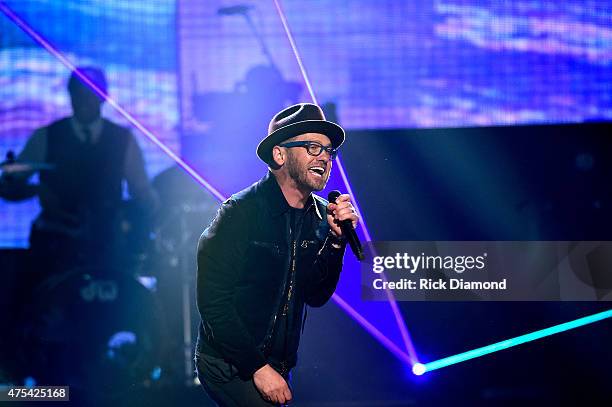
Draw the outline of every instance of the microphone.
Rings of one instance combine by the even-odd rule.
[[[233,15],[240,15],[248,13],[254,6],[250,4],[241,4],[233,6],[223,7],[222,7],[217,10],[217,14],[220,15],[226,15],[224,16]]]
[[[351,220],[345,219],[347,220],[340,221],[340,227],[350,246],[354,254],[359,261],[364,260],[363,248],[354,228]],[[342,194],[337,190],[332,190],[328,195],[328,202],[335,203],[337,198]]]

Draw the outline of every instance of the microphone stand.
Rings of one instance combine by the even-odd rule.
[[[245,19],[253,34],[257,40],[260,46],[262,52],[268,60],[271,67],[278,70],[278,69],[268,48],[262,35],[258,29],[250,15],[248,10],[242,14]]]

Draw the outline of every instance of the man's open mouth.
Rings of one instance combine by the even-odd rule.
[[[318,166],[314,166],[316,167],[310,167],[309,170],[312,173],[322,178],[325,172],[325,168]]]

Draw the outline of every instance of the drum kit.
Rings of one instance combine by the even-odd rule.
[[[38,171],[48,170],[52,170],[56,167],[52,164],[41,162],[17,162],[13,151],[9,151],[6,155],[6,159],[0,165],[0,169],[4,176],[19,175],[29,174]]]
[[[108,270],[109,266],[90,264],[72,265],[39,281],[20,306],[16,343],[20,344],[15,357],[27,368],[47,384],[69,385],[84,392],[94,391],[104,398],[118,397],[137,386],[147,387],[168,384],[194,384],[193,349],[197,324],[199,320],[195,303],[195,254],[198,237],[215,214],[218,202],[178,168],[173,167],[159,174],[152,183],[161,201],[160,209],[154,218],[153,225],[147,225],[127,203],[120,211],[121,236],[117,237],[122,251],[129,253],[130,260],[123,270]],[[51,164],[15,162],[14,156],[7,154],[7,160],[0,164],[3,177],[24,176],[39,171],[54,171]],[[144,236],[146,243],[134,244]]]

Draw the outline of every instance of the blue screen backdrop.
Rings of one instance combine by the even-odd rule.
[[[109,94],[175,152],[179,150],[175,43],[175,5],[173,1],[158,0],[136,1],[29,0],[25,1],[5,1],[6,5],[76,65],[94,65],[105,69],[109,84]],[[66,88],[69,71],[53,56],[30,38],[1,12],[0,14],[0,155],[4,156],[8,150],[21,151],[29,135],[36,129],[71,113],[69,100]],[[37,199],[33,199],[18,203],[8,203],[0,200],[0,247],[27,247],[30,224],[39,210]],[[134,133],[144,153],[149,177],[171,165],[171,160],[155,146],[133,129]],[[107,105],[102,115],[127,127],[129,122]]]
[[[329,0],[303,1],[285,0],[282,4],[319,102],[335,102],[339,120],[347,129],[452,127],[604,121],[612,119],[612,17],[610,1],[403,1]],[[177,153],[181,148],[180,128],[189,133],[207,127],[194,115],[193,94],[233,91],[253,66],[269,62],[242,16],[219,16],[217,8],[234,4],[223,1],[104,0],[10,0],[5,3],[75,63],[97,65],[107,70],[111,95]],[[23,33],[5,16],[0,14],[0,155],[11,149],[19,152],[33,130],[71,112],[65,88],[68,71],[57,60]],[[250,13],[283,77],[288,81],[303,82],[272,0],[253,1]],[[36,199],[18,204],[0,203],[0,247],[26,247],[30,222],[38,210]],[[150,177],[172,164],[162,152],[135,132],[144,152]],[[105,115],[116,122],[127,124],[119,115],[107,108]],[[300,98],[308,101],[308,92],[303,85]]]

